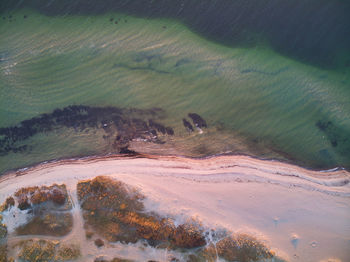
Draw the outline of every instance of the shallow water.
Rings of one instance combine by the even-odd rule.
[[[185,25],[175,20],[142,18],[122,14],[46,16],[27,9],[2,13],[0,24],[0,127],[13,126],[24,120],[70,105],[109,106],[128,108],[150,109],[155,107],[163,109],[166,114],[160,119],[164,125],[174,127],[175,137],[163,136],[164,146],[156,145],[153,153],[166,154],[170,153],[192,156],[204,156],[225,153],[240,153],[266,158],[274,158],[291,161],[307,167],[316,168],[350,167],[350,109],[349,68],[328,70],[305,64],[281,55],[265,45],[257,45],[253,47],[228,47],[212,42],[193,32]],[[103,136],[103,130],[87,129],[81,132],[71,128],[58,128],[53,131],[40,133],[18,144],[28,144],[30,149],[19,153],[5,153],[0,158],[0,172],[50,159],[115,152]],[[202,134],[197,130],[189,135],[181,121],[191,112],[199,113],[207,122],[209,127]],[[138,147],[139,151],[148,151],[147,147]]]

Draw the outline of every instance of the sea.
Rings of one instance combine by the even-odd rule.
[[[271,159],[293,163],[307,168],[322,170],[337,168],[350,169],[350,1],[322,0],[143,0],[69,0],[2,0],[0,4],[0,174],[46,161],[60,159],[100,155],[149,153],[163,155],[177,155],[200,158],[224,154],[242,154],[263,159]]]

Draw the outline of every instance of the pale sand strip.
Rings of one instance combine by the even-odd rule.
[[[335,257],[349,262],[350,238],[350,173],[344,170],[329,172],[312,171],[292,165],[275,161],[265,161],[243,156],[222,156],[199,160],[177,157],[162,157],[132,158],[112,156],[70,160],[64,160],[51,163],[41,164],[26,170],[9,173],[0,179],[0,202],[20,187],[57,183],[66,183],[71,194],[75,194],[75,186],[77,181],[94,177],[98,175],[108,175],[140,188],[147,197],[147,207],[162,213],[171,213],[179,219],[190,216],[198,216],[205,224],[217,227],[225,227],[235,231],[242,231],[254,234],[263,239],[282,256],[291,261],[318,261],[331,257]]]

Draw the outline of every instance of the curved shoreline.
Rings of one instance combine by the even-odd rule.
[[[338,168],[329,170],[312,170],[288,163],[282,162],[275,160],[266,160],[244,155],[227,155],[211,156],[200,158],[192,158],[181,156],[168,156],[144,154],[126,155],[112,154],[103,156],[93,156],[47,161],[28,167],[10,171],[0,176],[0,184],[7,180],[17,177],[45,170],[51,170],[61,166],[82,165],[98,165],[105,162],[124,161],[130,161],[142,159],[146,162],[150,162],[150,165],[157,169],[158,163],[153,161],[172,163],[180,163],[184,164],[175,168],[197,171],[204,173],[209,173],[214,176],[224,173],[235,174],[240,177],[254,180],[256,182],[265,182],[289,186],[303,187],[308,190],[314,190],[328,194],[346,197],[350,197],[350,174],[347,170]],[[288,179],[293,181],[287,181]]]
[[[323,173],[331,173],[340,171],[344,171],[350,175],[350,171],[343,167],[336,167],[328,169],[320,169],[299,165],[299,164],[287,159],[285,160],[281,160],[273,158],[261,158],[257,156],[246,154],[227,153],[223,153],[212,155],[205,156],[201,157],[194,157],[183,155],[168,155],[141,153],[136,152],[135,154],[115,154],[111,153],[99,155],[76,156],[74,157],[51,159],[34,163],[27,166],[15,168],[7,170],[0,174],[0,182],[1,184],[2,178],[14,173],[18,175],[37,168],[43,165],[52,164],[57,164],[71,162],[76,161],[89,160],[93,161],[107,159],[113,159],[146,158],[176,158],[183,159],[202,160],[206,160],[215,158],[226,157],[234,157],[232,158],[241,157],[248,158],[253,160],[269,162],[278,163],[289,166],[293,166],[307,171]]]

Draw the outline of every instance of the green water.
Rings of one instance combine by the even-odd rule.
[[[174,148],[182,155],[199,156],[223,153],[244,153],[260,157],[271,157],[295,162],[304,166],[313,168],[350,167],[350,73],[348,69],[343,71],[327,71],[303,64],[277,54],[267,48],[259,47],[249,49],[224,47],[200,37],[178,22],[164,19],[143,19],[114,13],[100,16],[67,16],[49,17],[27,10],[12,13],[11,23],[8,14],[2,14],[0,24],[0,127],[15,125],[23,120],[73,104],[100,106],[135,107],[143,109],[159,107],[167,111],[163,123],[174,127],[176,135],[162,148],[169,149]],[[99,132],[77,132],[67,129],[34,136],[25,142],[33,147],[30,152],[12,153],[0,157],[0,172],[42,161],[56,158],[105,153],[111,152]],[[182,120],[191,111],[201,115],[208,123],[209,128],[201,134],[197,131],[190,135],[182,125]],[[332,129],[323,131],[315,125],[319,120],[333,123]],[[336,136],[337,146],[332,145],[331,141]],[[159,147],[159,153],[167,153]]]

